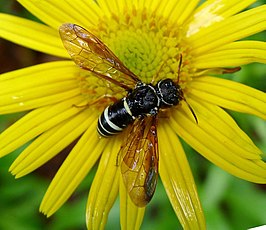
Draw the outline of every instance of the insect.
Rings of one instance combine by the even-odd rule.
[[[156,84],[147,84],[143,82],[123,64],[109,48],[95,36],[88,31],[77,25],[68,23],[62,25],[59,29],[61,38],[66,49],[76,64],[83,69],[93,72],[98,77],[113,83],[127,91],[128,95],[105,108],[98,121],[98,131],[101,136],[107,137],[120,132],[126,128],[126,140],[119,153],[122,156],[121,169],[125,186],[131,199],[136,206],[143,207],[151,200],[156,187],[158,174],[158,143],[156,127],[157,125],[157,117],[159,110],[169,108],[178,105],[181,100],[185,100],[182,89],[177,83],[170,79],[165,79],[161,80]],[[194,118],[197,119],[191,107],[189,106]],[[182,56],[180,56],[180,63],[179,69],[181,68]]]

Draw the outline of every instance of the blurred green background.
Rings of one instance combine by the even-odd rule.
[[[42,198],[51,180],[71,147],[32,174],[17,180],[7,171],[9,167],[21,150],[16,151],[0,160],[0,230],[24,230],[49,229],[54,230],[85,229],[85,210],[88,191],[97,167],[94,168],[67,203],[49,219],[39,213],[38,209]],[[266,186],[246,182],[232,176],[213,165],[203,158],[183,142],[195,179],[206,218],[208,229],[225,230],[239,230],[266,224]],[[146,209],[145,218],[141,230],[182,229],[174,213],[160,181],[153,199]],[[18,46],[0,38],[0,73],[48,61],[55,60],[56,58]],[[266,154],[266,122],[254,116],[230,112],[240,126]],[[266,65],[254,63],[243,67],[241,71],[234,74],[232,79],[266,92]],[[0,0],[0,11],[27,18],[37,20],[13,0]],[[119,204],[118,199],[110,213],[106,229],[120,229],[119,220]],[[19,114],[0,116],[0,132],[24,114]],[[266,31],[249,38],[265,41],[266,37]],[[265,4],[265,1],[259,1],[252,6]]]

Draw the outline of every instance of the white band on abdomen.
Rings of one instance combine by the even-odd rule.
[[[104,110],[104,117],[109,126],[113,129],[119,131],[121,131],[124,130],[116,125],[111,121],[110,120],[108,116],[108,112],[109,106]]]

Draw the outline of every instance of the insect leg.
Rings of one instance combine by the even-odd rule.
[[[101,104],[106,104],[112,102],[113,102],[113,103],[117,101],[117,98],[111,95],[110,95],[107,94],[103,95],[97,98],[96,99],[91,101],[86,104],[82,105],[72,105],[77,108],[82,108],[91,106],[96,104],[103,105]]]

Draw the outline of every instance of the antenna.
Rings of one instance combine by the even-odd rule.
[[[182,62],[183,58],[182,57],[182,53],[181,52],[180,57],[179,61],[180,59],[178,69],[178,75],[177,82],[179,83],[181,71]]]
[[[181,98],[182,96],[182,98],[188,106],[188,107],[192,114],[197,124],[198,124],[198,120],[196,115],[194,111],[187,101],[183,94],[183,90],[182,93]],[[181,68],[183,59],[182,52],[180,55],[178,70],[178,75],[177,82],[179,83],[181,71]]]
[[[186,100],[187,99],[183,98],[187,105],[188,105],[189,109],[191,112],[197,124],[198,124],[198,120],[196,115],[192,108]]]

